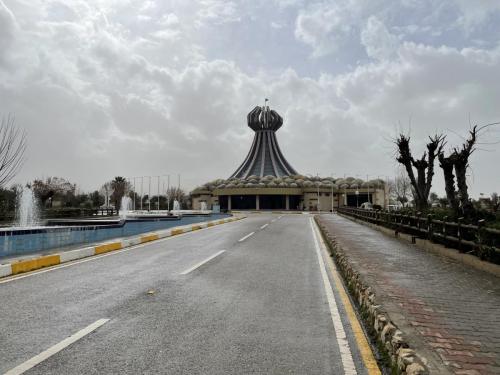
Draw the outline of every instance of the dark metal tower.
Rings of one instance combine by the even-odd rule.
[[[255,131],[254,139],[250,150],[245,160],[230,178],[246,178],[253,175],[262,177],[268,175],[279,177],[284,176],[298,174],[294,168],[290,165],[284,157],[279,147],[275,132],[283,125],[283,118],[275,111],[270,109],[266,102],[264,107],[257,106],[248,114],[247,118],[248,126]]]

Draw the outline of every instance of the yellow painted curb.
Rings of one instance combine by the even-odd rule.
[[[367,339],[356,314],[354,308],[337,271],[332,258],[328,253],[326,244],[322,233],[317,223],[313,221],[318,237],[318,241],[321,243],[322,251],[325,255],[326,259],[326,264],[335,284],[340,296],[341,301],[345,308],[347,317],[350,323],[363,362],[369,375],[381,375],[381,372]]]
[[[51,255],[33,259],[17,262],[11,264],[12,274],[13,275],[24,272],[26,272],[37,269],[54,265],[60,264],[60,255]]]
[[[33,259],[23,260],[9,264],[10,268],[10,272],[0,277],[3,277],[13,275],[55,265],[61,264],[61,256],[58,254],[54,254]],[[93,247],[94,255],[97,255],[117,250],[120,250],[126,247],[131,246],[131,242],[125,241],[125,246],[120,242],[122,241],[106,243]],[[189,229],[172,229],[170,233],[171,236],[182,234],[186,231],[195,231],[205,228],[201,225],[195,224]],[[233,217],[217,221],[207,222],[206,227],[212,227],[216,225],[227,223],[245,218],[245,216],[241,217]],[[159,235],[155,233],[141,236],[139,238],[140,243],[143,243],[161,239]],[[62,262],[65,262],[80,259],[79,257],[69,259],[64,258]],[[88,254],[81,257],[82,258],[93,255],[86,253]],[[83,249],[77,249],[80,251]]]
[[[118,250],[122,248],[122,246],[121,242],[112,242],[114,243],[109,243],[101,245],[95,247],[95,255],[101,254],[104,253],[111,251]]]
[[[156,234],[151,234],[149,235],[141,236],[140,240],[142,244],[143,243],[148,242],[156,240],[160,239],[158,238],[160,237]]]

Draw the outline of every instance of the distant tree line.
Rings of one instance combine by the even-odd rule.
[[[141,198],[138,193],[133,191],[133,187],[127,179],[121,176],[117,176],[105,183],[97,190],[90,192],[80,192],[77,185],[62,177],[55,177],[39,178],[25,185],[32,189],[43,212],[49,215],[51,211],[80,208],[90,209],[103,208],[112,208],[120,211],[122,198],[127,195],[135,204],[135,208],[140,210],[142,198],[142,210],[156,210],[159,206],[160,210],[173,209],[174,199],[179,201],[183,209],[190,208],[190,197],[185,191],[176,187],[171,187],[164,193],[152,195],[144,194]],[[13,219],[19,193],[23,186],[18,184],[7,188],[0,187],[0,221]]]

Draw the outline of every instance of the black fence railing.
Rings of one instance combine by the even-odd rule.
[[[54,218],[72,218],[81,217],[79,218],[97,216],[101,217],[112,216],[118,215],[118,211],[113,208],[71,208],[56,208],[46,209],[41,212],[41,217],[45,219]]]
[[[423,238],[456,249],[461,252],[466,252],[477,256],[484,260],[500,264],[500,230],[485,227],[484,221],[479,221],[478,225],[465,224],[461,218],[456,222],[448,221],[446,217],[441,220],[435,220],[431,214],[423,216],[418,213],[414,215],[409,215],[378,210],[368,210],[356,208],[343,207],[338,209],[338,212],[361,220],[393,229],[397,232],[409,234],[417,238]]]

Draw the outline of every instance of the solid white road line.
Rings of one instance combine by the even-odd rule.
[[[181,271],[181,275],[186,275],[200,267],[211,260],[225,252],[225,250],[222,250],[220,251],[206,259],[200,262],[188,269],[182,272]]]
[[[65,339],[41,353],[33,357],[27,361],[12,369],[5,373],[4,375],[17,375],[22,374],[65,348],[87,335],[109,321],[109,319],[100,319],[81,330],[69,337]]]
[[[238,242],[242,242],[248,238],[255,234],[255,232],[252,232],[242,238],[238,240]]]
[[[269,224],[265,223],[267,224],[262,225],[260,228],[261,230],[266,228]]]
[[[335,333],[341,356],[342,364],[346,375],[356,375],[357,373],[347,337],[341,320],[334,293],[327,274],[324,261],[319,247],[317,230],[312,218],[310,218],[310,223],[313,234],[314,242],[317,256],[327,298],[334,327]]]

